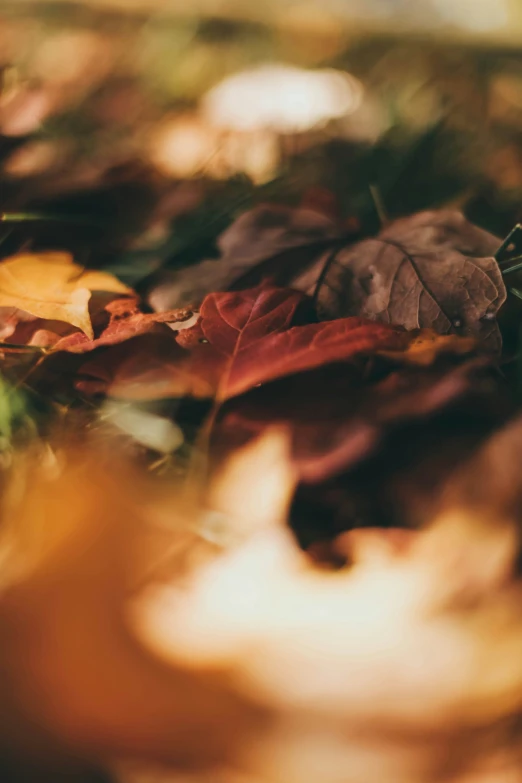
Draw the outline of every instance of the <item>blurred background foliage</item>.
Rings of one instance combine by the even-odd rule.
[[[29,241],[34,247],[61,246],[72,249],[84,263],[110,266],[134,283],[166,265],[179,266],[215,254],[215,239],[234,217],[258,201],[280,201],[317,208],[362,234],[374,231],[382,219],[449,202],[463,208],[471,219],[503,236],[521,218],[522,168],[522,3],[514,0],[327,0],[320,3],[284,0],[177,1],[101,0],[83,3],[4,0],[0,13],[0,64],[3,70],[0,103],[0,151],[2,167],[0,209],[10,212],[41,211],[73,221],[37,220],[7,225],[0,250],[6,255]]]

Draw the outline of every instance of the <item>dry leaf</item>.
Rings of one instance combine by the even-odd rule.
[[[81,330],[90,340],[94,337],[88,306],[92,291],[111,292],[117,294],[128,293],[129,289],[110,274],[98,271],[86,271],[74,262],[68,253],[54,252],[36,254],[20,254],[0,261],[0,307],[15,307],[38,318],[49,320],[64,321]]]
[[[0,341],[5,341],[9,342],[12,337],[15,333],[20,324],[24,324],[24,326],[36,320],[35,316],[28,314],[28,313],[13,307],[6,308],[2,307],[0,309]],[[18,342],[15,338],[14,343]]]
[[[77,371],[74,381],[75,388],[85,394],[108,394],[114,398],[139,401],[186,397],[208,400],[213,397],[216,387],[216,380],[211,373],[197,375],[191,371],[190,358],[175,341],[171,332],[167,328],[160,331],[161,325],[154,330],[103,350],[93,352]]]
[[[448,472],[452,470],[454,456],[459,458],[463,451],[455,445],[453,436],[470,435],[474,446],[495,425],[503,420],[502,408],[506,415],[510,408],[488,370],[480,361],[471,359],[455,366],[451,360],[430,368],[412,366],[380,368],[373,378],[366,364],[324,366],[296,377],[283,378],[226,403],[219,418],[215,436],[215,447],[218,453],[232,449],[275,424],[288,427],[292,437],[293,458],[303,482],[318,484],[344,474],[380,453],[387,456],[386,441],[393,435],[396,449],[410,453],[415,443],[415,461],[421,465],[430,461],[434,449],[443,450]],[[375,484],[386,481],[382,473],[393,473],[402,462],[396,455],[383,457],[382,464],[374,470],[371,493],[375,492]],[[434,444],[428,438],[438,419],[441,433]],[[440,422],[443,416],[451,416],[453,435]],[[451,443],[452,453],[449,457],[444,450],[444,439]],[[432,469],[433,474],[425,485],[432,484],[438,474]],[[405,477],[415,469],[409,465],[404,468]],[[425,434],[419,432],[419,425],[425,428]],[[340,501],[337,513],[342,515]],[[466,453],[470,448],[464,443]]]
[[[245,291],[211,294],[202,302],[200,320],[196,326],[183,332],[178,338],[179,343],[192,349],[192,367],[195,374],[214,378],[219,388],[218,396],[222,400],[239,395],[257,385],[329,363],[349,360],[359,355],[372,353],[379,349],[398,349],[407,347],[410,337],[401,329],[355,318],[294,326],[301,306],[306,301],[301,294],[292,290],[265,286]]]
[[[127,356],[114,373],[103,360],[103,371],[95,373],[102,385],[94,378],[96,390],[106,389],[110,379],[110,394],[119,397],[137,399],[159,399],[171,396],[195,395],[201,397],[217,395],[221,401],[244,393],[253,387],[334,363],[359,362],[370,356],[378,356],[391,364],[427,366],[444,356],[458,357],[471,354],[475,348],[475,341],[454,336],[442,337],[429,330],[419,330],[409,333],[400,328],[356,318],[340,319],[331,322],[298,324],[308,315],[306,297],[292,290],[264,286],[245,291],[210,294],[203,302],[199,319],[193,327],[178,331],[177,343],[189,352],[146,356]],[[90,344],[81,336],[72,336],[59,342],[56,348],[77,342],[78,350],[89,349]],[[142,316],[144,323],[153,323],[155,316]],[[93,345],[103,345],[104,336]],[[110,326],[106,334],[112,340]],[[182,311],[173,311],[178,318]],[[160,320],[171,316],[163,314]],[[120,328],[125,330],[125,321]]]
[[[215,379],[219,386],[219,397],[223,400],[242,394],[255,386],[331,364],[349,362],[363,356],[380,355],[398,359],[399,363],[427,365],[443,354],[466,355],[475,349],[475,341],[452,336],[443,338],[428,330],[407,332],[400,327],[354,317],[325,322],[294,325],[301,305],[307,301],[294,290],[264,286],[245,291],[209,294],[201,306],[199,323],[179,335],[178,342],[192,350],[194,374]]]
[[[222,291],[235,287],[245,288],[260,282],[265,277],[270,277],[276,284],[287,285],[320,255],[320,249],[337,238],[340,232],[332,220],[311,209],[272,205],[262,205],[241,215],[221,236],[218,241],[221,258],[208,260],[183,269],[161,272],[159,281],[149,295],[149,301],[154,310],[160,311],[201,302],[204,296],[214,291]],[[256,282],[240,284],[241,279],[271,258],[275,261],[265,270],[259,270]],[[283,253],[300,248],[300,252],[291,258]],[[305,247],[311,247],[311,255],[307,254]]]
[[[182,324],[190,319],[193,315],[192,310],[180,309],[163,313],[144,313],[139,309],[137,297],[121,299],[116,299],[105,305],[104,310],[109,316],[109,322],[94,339],[89,339],[86,334],[76,332],[60,339],[52,348],[56,351],[67,351],[73,353],[87,353],[101,347],[120,343],[152,331],[162,324]]]
[[[296,456],[301,458],[303,480],[314,483],[300,483],[292,513],[293,525],[305,542],[328,538],[343,530],[362,526],[405,527],[416,528],[439,507],[445,487],[456,469],[470,458],[491,433],[513,413],[513,405],[492,374],[480,373],[477,368],[458,368],[452,371],[401,373],[354,399],[353,418],[338,416],[337,421],[324,421],[322,437],[312,431],[310,441],[296,429],[295,444]]]
[[[240,216],[219,238],[218,245],[224,259],[233,259],[238,262],[241,258],[244,265],[249,266],[264,259],[277,255],[290,248],[331,240],[339,236],[339,231],[334,220],[315,210],[304,207],[294,208],[281,205],[262,205]]]
[[[457,335],[441,335],[430,329],[421,329],[410,332],[411,338],[406,350],[399,351],[387,350],[379,350],[379,355],[393,360],[397,360],[399,364],[413,364],[421,366],[428,366],[432,364],[440,357],[446,355],[459,356],[463,357],[472,353],[478,348],[477,341],[473,338],[461,337]]]
[[[469,223],[460,213],[442,210],[421,213],[398,220],[388,226],[376,237],[346,248],[337,253],[327,269],[317,294],[318,310],[322,319],[354,315],[375,319],[381,322],[401,325],[408,329],[431,328],[442,334],[454,333],[477,338],[486,349],[495,352],[502,346],[496,316],[506,297],[506,289],[497,263],[493,256],[500,243],[495,237]]]

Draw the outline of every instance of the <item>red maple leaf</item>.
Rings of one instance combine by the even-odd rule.
[[[311,370],[326,364],[349,361],[357,356],[371,354],[379,350],[400,350],[405,348],[412,338],[403,329],[358,318],[346,318],[328,322],[293,325],[298,316],[298,308],[306,301],[303,295],[290,289],[259,287],[247,291],[216,293],[208,295],[201,306],[201,318],[196,326],[179,335],[178,340],[184,347],[192,348],[192,369],[195,374],[212,375],[216,378],[218,388],[217,397],[222,400],[237,396],[256,386],[283,377]]]

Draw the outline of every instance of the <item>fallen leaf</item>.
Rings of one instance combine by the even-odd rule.
[[[8,341],[14,334],[20,324],[25,324],[35,320],[36,317],[14,307],[0,307],[0,341]],[[17,339],[12,342],[17,342]]]
[[[472,367],[451,370],[402,372],[374,388],[361,390],[346,401],[353,413],[343,415],[334,399],[335,392],[315,404],[315,409],[332,407],[332,418],[323,417],[316,428],[296,413],[293,419],[293,450],[301,478],[292,513],[292,524],[303,544],[334,536],[341,531],[357,527],[419,527],[426,519],[430,519],[441,504],[445,488],[456,470],[468,460],[491,433],[513,413],[513,405],[494,376]],[[271,416],[271,424],[283,423]],[[236,421],[236,432],[244,425]],[[255,435],[263,430],[258,426]]]
[[[401,364],[415,364],[421,366],[428,366],[432,364],[440,357],[445,355],[464,356],[471,354],[478,348],[477,341],[471,337],[467,338],[456,335],[442,335],[430,329],[411,330],[411,337],[406,350],[396,351],[379,349],[379,355],[397,361]]]
[[[311,209],[272,205],[262,205],[241,215],[220,237],[217,243],[222,256],[217,259],[207,260],[183,269],[162,271],[148,299],[153,309],[159,311],[201,302],[207,293],[241,287],[246,288],[261,281],[265,277],[270,277],[277,285],[288,285],[319,257],[322,249],[340,236],[340,231],[331,219]],[[256,274],[257,280],[242,284],[241,280],[264,262],[274,260],[267,270],[260,269]],[[289,258],[287,252],[300,248],[299,253]],[[314,274],[315,281],[319,273],[318,269]],[[308,247],[311,253],[304,251]]]
[[[358,318],[339,319],[335,321],[294,326],[298,309],[305,301],[303,295],[290,289],[259,287],[247,291],[210,294],[202,303],[200,320],[196,326],[183,332],[178,339],[184,347],[192,346],[192,366],[194,374],[214,378],[218,388],[218,399],[223,400],[236,396],[260,384],[334,362],[348,361],[359,355],[369,354],[381,349],[399,350],[406,347],[411,338],[403,329]]]
[[[308,319],[306,296],[292,290],[265,286],[241,292],[216,293],[207,296],[201,307],[200,318],[194,326],[178,331],[177,344],[186,350],[184,354],[137,356],[129,355],[114,373],[104,364],[103,373],[95,372],[96,390],[107,389],[111,395],[132,399],[153,399],[189,395],[200,397],[217,396],[220,401],[242,394],[255,386],[331,364],[364,361],[370,356],[379,357],[390,364],[427,366],[443,356],[465,356],[475,351],[475,341],[454,336],[442,337],[429,330],[406,331],[395,327],[357,318],[340,319],[331,322],[299,324],[305,314]]]
[[[117,294],[128,293],[129,289],[110,274],[98,271],[86,271],[74,262],[68,253],[54,252],[36,254],[19,254],[8,258],[0,262],[0,307],[16,308],[39,318],[47,320],[64,321],[81,330],[90,340],[94,337],[88,306],[92,291],[111,292]]]
[[[82,332],[78,332],[71,324],[63,321],[51,320],[46,320],[33,317],[29,319],[18,322],[12,334],[7,341],[13,345],[26,346],[35,346],[48,349],[55,345],[60,339],[71,334],[80,334],[88,339]]]
[[[499,245],[499,240],[468,222],[460,213],[443,210],[422,212],[396,221],[387,227],[376,237],[339,251],[329,263],[317,292],[318,313],[322,319],[356,315],[403,326],[408,329],[431,328],[442,334],[454,333],[477,338],[485,348],[493,352],[500,351],[501,338],[496,319],[497,313],[506,299],[506,289],[497,263],[493,255]]]
[[[175,332],[191,332],[184,327],[193,320],[194,313],[186,308],[163,313],[142,313],[135,298],[110,301],[104,308],[104,312],[109,315],[109,322],[95,339],[89,340],[84,334],[77,332],[64,337],[54,344],[52,353],[66,352],[70,354],[94,354],[78,370],[73,384],[77,390],[88,395],[109,393],[114,397],[130,400],[155,399],[169,397],[193,396],[197,398],[209,398],[213,396],[216,383],[205,378],[208,373],[199,376],[191,371],[188,354],[176,343]]]
[[[168,330],[147,332],[127,341],[87,354],[88,358],[77,370],[74,380],[74,385],[77,390],[85,394],[108,395],[114,398],[137,401],[147,401],[170,398],[192,397],[196,399],[210,400],[215,392],[216,382],[211,378],[193,373],[190,364],[190,357],[172,338]]]
[[[408,334],[391,327],[387,328],[368,320],[356,318],[347,318],[333,321],[294,327],[282,333],[266,336],[254,353],[247,348],[245,352],[239,349],[227,379],[227,397],[237,396],[252,387],[329,364],[349,361],[358,356],[371,354],[383,348],[399,349],[408,343]]]
[[[154,330],[167,324],[171,325],[179,323],[180,327],[193,316],[193,311],[186,309],[180,309],[163,313],[143,313],[139,308],[136,297],[121,299],[116,299],[105,305],[104,310],[109,316],[109,322],[97,337],[90,339],[85,333],[76,332],[63,337],[53,345],[53,351],[67,351],[73,353],[86,353],[102,347],[117,344]]]
[[[297,309],[307,301],[304,296],[292,290],[266,286],[239,292],[217,293],[209,295],[202,304],[199,323],[179,335],[178,343],[192,349],[194,372],[221,377],[219,393],[220,399],[227,399],[241,394],[258,385],[334,363],[345,363],[364,356],[381,356],[402,364],[430,365],[441,355],[465,356],[475,351],[476,341],[456,336],[443,337],[430,330],[414,330],[408,333],[404,328],[356,317],[295,325]]]
[[[336,222],[326,215],[307,207],[295,208],[280,205],[262,205],[242,215],[219,237],[218,246],[224,258],[242,259],[247,266],[291,248],[337,238],[339,234]]]
[[[367,365],[354,364],[323,366],[295,377],[281,379],[228,402],[224,405],[216,431],[216,449],[232,449],[273,425],[286,426],[292,434],[293,458],[298,468],[301,481],[317,484],[352,469],[378,451],[388,434],[421,421],[426,428],[433,417],[445,412],[465,398],[485,400],[482,425],[474,421],[473,427],[478,432],[488,429],[488,409],[494,407],[497,386],[488,376],[489,367],[481,360],[471,359],[459,363],[447,362],[435,367],[412,366],[380,368],[373,378]],[[495,421],[502,417],[495,408]],[[474,410],[470,401],[470,416]]]
[[[339,201],[335,193],[330,189],[317,185],[312,185],[305,190],[301,198],[299,205],[301,209],[308,209],[330,218],[337,226],[341,221],[341,211]]]

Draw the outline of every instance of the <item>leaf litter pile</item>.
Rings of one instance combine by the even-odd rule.
[[[107,270],[86,269],[66,251],[20,251],[0,261],[0,315],[3,557],[2,668],[9,686],[2,710],[3,740],[9,750],[80,777],[91,763],[120,781],[174,780],[186,769],[205,780],[329,782],[522,781],[522,595],[520,545],[522,514],[522,450],[519,263],[522,252],[518,226],[504,242],[451,210],[426,211],[389,222],[374,236],[355,241],[350,228],[311,208],[262,205],[244,213],[218,238],[219,257],[151,275],[138,292]]]

